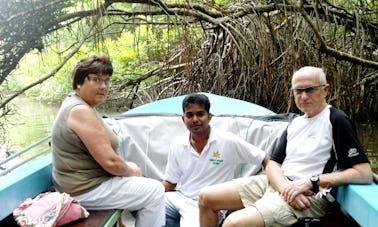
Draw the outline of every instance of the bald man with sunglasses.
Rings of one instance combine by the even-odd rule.
[[[332,187],[353,183],[362,184],[368,184],[372,182],[372,170],[367,157],[358,139],[353,125],[344,112],[329,105],[325,100],[331,86],[326,82],[326,75],[321,68],[306,66],[295,72],[292,78],[292,90],[296,105],[304,114],[294,119],[283,134],[278,145],[271,154],[271,158],[266,167],[266,175],[252,176],[204,188],[199,194],[200,222],[202,227],[218,225],[218,215],[220,210],[236,210],[225,219],[223,226],[289,226],[295,223],[302,217],[311,217],[318,218],[324,216],[332,196],[328,193]]]

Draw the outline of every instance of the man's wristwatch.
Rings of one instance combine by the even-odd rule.
[[[319,188],[318,184],[319,180],[319,176],[315,175],[317,176],[312,176],[310,179],[312,183],[312,187],[311,191],[315,193],[319,192]]]

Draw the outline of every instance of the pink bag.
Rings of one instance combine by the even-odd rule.
[[[27,199],[19,206],[13,211],[13,215],[18,224],[23,227],[29,226],[48,227],[60,226],[76,220],[82,218],[86,218],[90,215],[87,210],[79,204],[79,202],[66,193],[52,192],[47,192],[40,194],[33,199],[29,198]]]

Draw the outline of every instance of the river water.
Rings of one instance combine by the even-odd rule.
[[[0,146],[0,161],[6,157],[6,150],[10,153],[14,153],[22,149],[43,138],[50,133],[52,124],[58,110],[59,106],[27,99],[26,97],[18,97],[13,102],[17,107],[18,114],[13,115],[9,119],[8,133],[6,135],[5,141]],[[378,173],[378,127],[377,123],[373,124],[367,124],[357,123],[356,125],[358,134],[362,144],[363,144],[371,162],[375,173]]]

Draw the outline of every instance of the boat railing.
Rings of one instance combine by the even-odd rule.
[[[43,149],[36,153],[28,157],[17,162],[9,167],[5,168],[0,173],[0,177],[7,174],[8,173],[26,163],[51,151],[51,149],[49,145],[48,147]],[[20,157],[22,155],[30,151],[34,148],[48,141],[51,137],[51,135],[49,135],[27,147],[16,153],[1,161],[0,162],[0,167],[10,162],[10,161]]]

